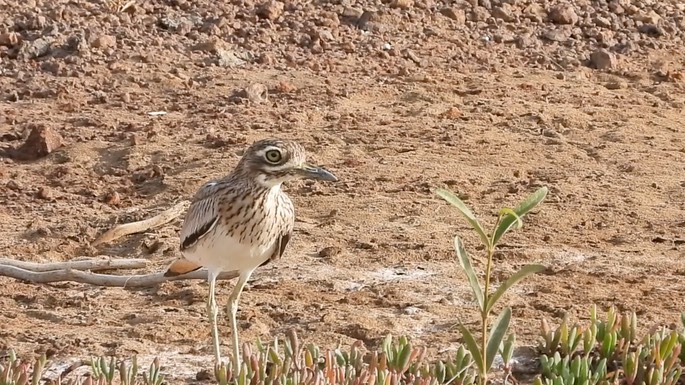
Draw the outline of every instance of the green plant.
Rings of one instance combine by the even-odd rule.
[[[114,379],[118,369],[115,357],[110,357],[109,362],[106,357],[91,358],[90,364],[92,377],[96,379],[98,384],[101,383],[108,385],[112,385]]]
[[[413,347],[406,337],[400,337],[395,342],[390,334],[384,340],[379,351],[364,353],[360,342],[353,344],[349,350],[336,349],[323,351],[313,344],[302,345],[295,332],[291,331],[283,341],[275,340],[272,344],[266,345],[258,341],[255,349],[247,343],[243,345],[243,364],[239,372],[233,370],[230,363],[219,366],[215,371],[216,379],[220,385],[272,385],[277,384],[300,385],[391,385],[395,384],[418,385],[439,385],[449,383],[455,385],[473,385],[474,379],[471,354],[461,346],[455,357],[447,360],[428,363],[424,360],[425,348]]]
[[[83,364],[90,367],[90,372],[86,375],[80,375],[64,380],[62,375],[54,380],[43,379],[43,373],[48,363],[45,354],[38,358],[31,364],[18,358],[14,351],[10,351],[5,362],[0,362],[0,385],[37,385],[41,383],[48,385],[111,385],[115,384],[126,385],[160,385],[164,382],[164,378],[160,373],[160,363],[156,357],[151,364],[147,372],[140,379],[138,373],[138,365],[136,357],[132,358],[130,366],[123,360],[117,364],[117,359],[113,357],[95,357]]]
[[[4,363],[0,362],[0,385],[38,385],[42,375],[47,360],[45,355],[43,355],[34,361],[33,365],[23,361],[17,357],[14,351],[10,349],[8,356],[7,362]]]
[[[607,361],[605,358],[597,359],[596,357],[580,356],[576,356],[572,358],[569,356],[562,356],[557,352],[551,357],[544,355],[540,357],[542,376],[535,379],[534,385],[573,385],[590,385],[605,384],[607,375]]]
[[[535,385],[604,385],[619,383],[629,385],[675,385],[682,375],[683,345],[685,341],[685,331],[669,330],[665,328],[658,329],[641,339],[637,339],[637,316],[633,311],[621,315],[612,307],[607,311],[606,321],[598,319],[596,306],[593,305],[590,312],[590,325],[584,328],[576,323],[571,327],[567,316],[555,331],[550,328],[546,320],[542,321],[540,352],[541,375],[535,380]],[[685,315],[680,320],[685,327]]]
[[[493,256],[496,248],[503,235],[515,226],[519,229],[522,225],[522,217],[540,203],[546,196],[549,190],[543,186],[513,209],[505,208],[500,210],[494,227],[490,234],[486,232],[470,209],[455,195],[446,189],[436,189],[436,194],[457,208],[478,234],[485,248],[487,256],[484,287],[482,289],[463,243],[459,237],[455,237],[455,249],[460,263],[465,272],[479,308],[481,320],[481,340],[477,342],[472,333],[461,323],[459,327],[467,347],[473,356],[479,372],[478,380],[481,385],[487,384],[487,377],[497,352],[501,350],[507,351],[510,356],[513,349],[513,339],[509,339],[503,344],[504,337],[508,329],[511,317],[511,307],[505,307],[495,320],[488,333],[488,320],[496,303],[512,286],[529,275],[544,270],[544,265],[529,265],[525,266],[511,276],[491,294],[491,276],[493,264]]]
[[[119,378],[119,384],[124,385],[136,385],[140,384],[151,385],[161,385],[164,381],[164,377],[161,373],[161,366],[158,358],[154,358],[149,367],[147,372],[142,374],[142,382],[138,377],[138,373],[139,367],[136,355],[131,358],[131,364],[129,367],[124,360],[119,361],[114,357],[100,357],[92,358],[90,362],[91,374],[86,380],[85,384],[112,385],[116,383],[115,379]]]

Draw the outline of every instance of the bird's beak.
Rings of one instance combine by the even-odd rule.
[[[313,179],[317,179],[325,181],[329,181],[334,182],[338,180],[338,178],[328,171],[326,169],[308,164],[309,163],[304,163],[296,167],[296,169],[303,177]]]

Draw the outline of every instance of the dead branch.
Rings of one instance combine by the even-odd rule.
[[[46,283],[63,282],[67,281],[88,284],[98,286],[130,288],[135,287],[151,287],[168,281],[183,280],[207,280],[207,270],[203,269],[199,270],[183,275],[172,277],[164,277],[164,272],[142,275],[120,276],[85,272],[72,269],[58,270],[40,272],[30,271],[18,267],[0,264],[0,276],[4,276],[34,283]],[[221,273],[217,279],[224,280],[228,280],[238,276],[237,271],[232,271]]]
[[[119,225],[105,232],[92,243],[92,246],[96,246],[104,243],[110,242],[124,236],[149,230],[158,227],[171,221],[178,217],[184,210],[189,201],[185,200],[178,203],[172,207],[153,217],[141,221],[128,223]]]
[[[65,270],[70,269],[83,271],[86,270],[95,271],[145,268],[147,265],[147,260],[143,259],[114,259],[107,257],[100,257],[96,259],[81,260],[64,262],[42,263],[21,261],[5,258],[0,258],[0,266],[10,266],[34,272],[45,272],[59,270]]]

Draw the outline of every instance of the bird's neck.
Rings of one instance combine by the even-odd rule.
[[[276,194],[280,192],[282,184],[282,181],[273,179],[269,179],[263,174],[259,175],[250,181],[259,187],[266,189],[271,191]]]

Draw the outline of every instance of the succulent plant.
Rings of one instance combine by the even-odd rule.
[[[537,385],[597,384],[656,385],[675,385],[680,379],[682,372],[682,345],[685,340],[684,332],[661,328],[639,340],[637,336],[637,316],[633,311],[622,315],[617,313],[614,306],[607,310],[606,321],[598,320],[596,305],[590,309],[590,324],[584,328],[577,324],[570,326],[567,317],[554,331],[550,328],[546,320],[542,320],[540,352],[541,375],[535,380]],[[685,327],[685,317],[681,320]]]

